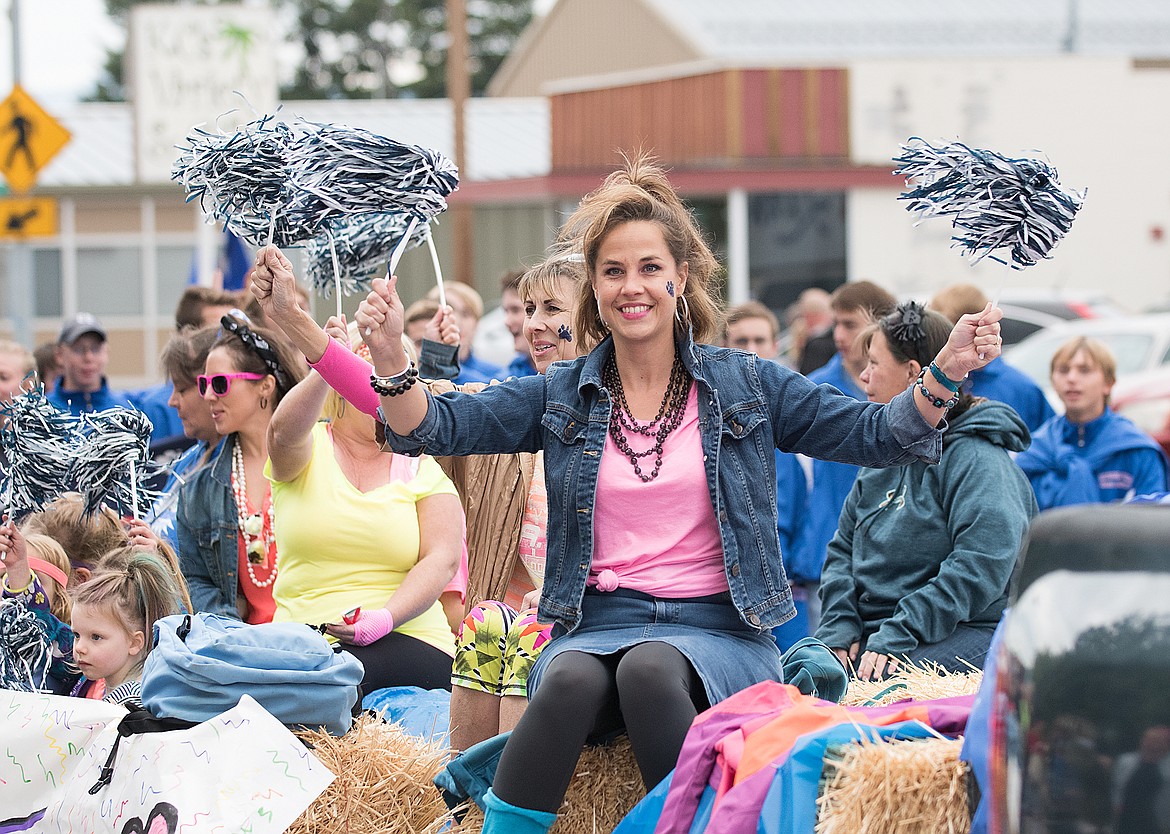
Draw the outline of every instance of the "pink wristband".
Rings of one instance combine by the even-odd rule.
[[[367,646],[392,632],[394,627],[394,620],[392,614],[384,607],[371,611],[363,611],[354,626],[354,637],[352,642],[359,646]]]
[[[360,411],[374,417],[380,404],[380,399],[370,386],[369,379],[372,367],[369,363],[349,350],[340,342],[331,337],[326,349],[319,361],[310,364],[332,388]]]

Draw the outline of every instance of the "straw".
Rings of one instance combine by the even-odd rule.
[[[963,739],[932,738],[924,740],[866,740],[843,746],[839,760],[827,757],[823,791],[817,800],[818,816],[815,832],[821,834],[968,834],[971,825],[967,795],[968,767],[959,757]]]
[[[903,661],[896,673],[881,681],[863,681],[855,678],[850,681],[847,691],[840,703],[845,706],[879,706],[908,700],[921,701],[975,694],[978,690],[982,679],[982,672],[974,667],[966,672],[949,672],[935,664],[926,663],[917,665]]]
[[[582,753],[550,834],[594,834],[598,832],[611,832],[646,793],[628,738],[623,736],[611,745],[586,747]],[[483,812],[477,807],[471,807],[460,825],[452,829],[451,834],[478,834],[482,828]]]
[[[403,731],[399,725],[386,723],[376,716],[365,714],[356,719],[350,731],[339,738],[322,731],[305,731],[297,734],[337,778],[287,830],[288,834],[374,834],[436,832],[454,821],[432,781],[445,765],[450,752],[440,745],[428,743]]]

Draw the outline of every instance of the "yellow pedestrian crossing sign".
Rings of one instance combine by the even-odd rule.
[[[49,237],[58,233],[58,218],[57,201],[51,198],[39,197],[2,197],[0,201],[0,240],[19,241],[34,237]]]
[[[0,106],[0,171],[12,192],[26,192],[33,186],[40,171],[70,140],[71,134],[17,84]]]

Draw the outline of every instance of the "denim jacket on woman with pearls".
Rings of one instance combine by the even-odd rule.
[[[774,449],[870,467],[900,465],[916,460],[939,461],[942,433],[927,423],[916,408],[911,388],[885,406],[860,402],[827,385],[817,386],[793,370],[742,351],[697,344],[684,337],[678,345],[682,361],[698,386],[699,426],[709,493],[719,526],[726,574],[732,598],[745,624],[762,631],[793,617],[794,608],[779,549]],[[393,449],[407,454],[462,455],[544,450],[549,519],[545,579],[539,613],[541,621],[559,623],[569,631],[576,627],[593,551],[593,511],[600,459],[609,426],[611,401],[601,373],[614,347],[608,338],[587,356],[553,364],[544,375],[509,380],[474,395],[455,393],[430,398],[428,414],[409,437],[386,432]],[[638,507],[629,508],[630,524],[637,524]]]

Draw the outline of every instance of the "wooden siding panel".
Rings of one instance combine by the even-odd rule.
[[[847,72],[842,69],[823,69],[817,71],[820,77],[819,89],[820,97],[819,122],[819,155],[824,158],[847,158],[849,154],[848,143],[848,95]]]
[[[552,171],[557,172],[613,168],[619,151],[652,151],[667,165],[707,164],[728,165],[747,160],[845,158],[847,151],[847,81],[844,69],[748,69],[716,72],[655,82],[556,95],[551,98]]]
[[[780,137],[778,157],[798,157],[803,155],[804,147],[803,123],[805,114],[804,101],[805,90],[799,70],[781,70],[779,82],[779,100],[777,107],[780,114]]]

